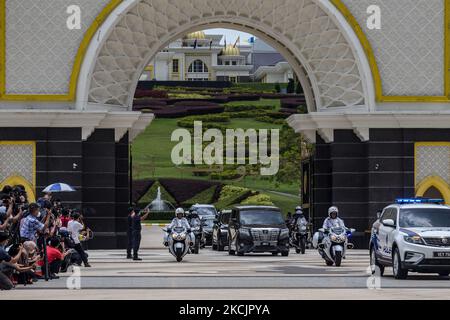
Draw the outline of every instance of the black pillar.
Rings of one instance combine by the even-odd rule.
[[[127,210],[130,205],[130,177],[129,156],[130,152],[129,147],[129,137],[128,133],[116,144],[116,216],[116,225],[117,247],[120,248],[126,248],[127,244],[127,238],[126,234],[127,230]]]
[[[89,244],[90,249],[100,248],[105,249],[117,249],[116,214],[116,147],[114,129],[96,129],[88,139],[83,142],[83,191],[82,195],[83,205],[83,211],[87,225],[94,231],[95,237]]]

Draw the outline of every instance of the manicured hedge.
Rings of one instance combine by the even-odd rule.
[[[242,175],[235,170],[228,170],[220,172],[215,172],[211,174],[211,179],[218,180],[234,180],[242,177]]]
[[[259,194],[249,197],[240,203],[243,205],[249,205],[268,206],[274,206],[274,204],[269,196],[265,194]]]
[[[215,185],[201,192],[190,199],[185,201],[183,204],[184,207],[189,207],[193,205],[198,203],[201,204],[209,204],[213,203],[215,194],[216,194],[216,189],[220,187],[219,185]]]
[[[306,101],[305,98],[289,98],[285,99],[281,99],[281,108],[296,109],[303,105],[306,105]]]
[[[167,92],[166,91],[158,90],[138,89],[137,89],[134,96],[136,98],[159,98],[166,99],[169,97]]]
[[[132,187],[132,201],[133,203],[137,203],[147,192],[155,182],[154,180],[144,179],[146,180],[133,180]]]
[[[228,101],[232,102],[233,101],[256,101],[260,100],[260,95],[254,94],[241,94],[237,95],[229,95],[228,97]]]
[[[153,221],[159,221],[163,220],[164,221],[168,221],[172,220],[175,216],[175,215],[174,211],[164,211],[160,212],[153,212],[151,213],[146,221],[150,222]]]
[[[167,104],[167,100],[165,99],[159,99],[147,98],[143,98],[141,99],[134,99],[133,106],[137,107],[140,106],[166,106]]]
[[[230,185],[223,186],[221,191],[219,200],[215,204],[216,208],[220,210],[229,208],[231,206],[240,203],[249,197],[258,194],[249,189]]]
[[[159,179],[160,184],[174,197],[177,203],[182,203],[192,198],[196,195],[200,193],[213,186],[216,186],[220,184],[219,182],[206,181],[202,180],[196,180],[174,179]]]
[[[235,112],[248,111],[275,110],[275,106],[272,105],[262,106],[247,105],[243,104],[243,105],[225,106],[225,112]]]

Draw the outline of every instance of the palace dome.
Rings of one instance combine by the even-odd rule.
[[[232,45],[227,45],[222,51],[222,55],[227,56],[240,56],[240,52],[239,48]]]
[[[196,32],[190,33],[186,35],[186,39],[191,40],[196,40],[194,39],[202,40],[206,38],[206,36],[204,32],[202,31],[198,31]]]

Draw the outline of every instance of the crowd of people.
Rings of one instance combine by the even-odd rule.
[[[25,187],[20,186],[5,186],[0,192],[0,290],[10,290],[18,284],[29,285],[42,279],[46,280],[57,279],[59,273],[65,273],[71,265],[90,267],[87,254],[84,250],[82,244],[83,240],[90,237],[91,231],[84,225],[82,213],[75,209],[65,208],[59,199],[55,199],[51,194],[46,194],[35,203],[29,203]]]

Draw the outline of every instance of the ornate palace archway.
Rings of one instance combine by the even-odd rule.
[[[341,13],[334,5],[327,1],[313,0],[281,0],[277,1],[231,0],[210,1],[200,0],[175,1],[155,0],[131,0],[122,2],[113,12],[100,28],[99,37],[93,39],[86,54],[78,82],[77,107],[83,109],[86,105],[112,105],[127,109],[131,107],[133,95],[140,75],[151,58],[168,43],[188,32],[206,28],[223,27],[249,32],[259,36],[280,51],[290,63],[299,76],[307,97],[309,111],[321,111],[352,108],[372,110],[374,103],[373,80],[367,58],[355,33]]]

